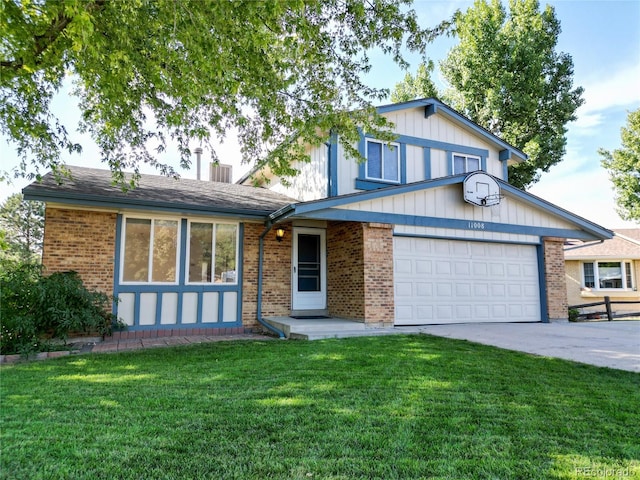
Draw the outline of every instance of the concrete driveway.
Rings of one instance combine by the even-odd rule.
[[[593,365],[635,372],[640,372],[640,321],[614,321],[612,322],[582,322],[522,323],[433,325],[407,328],[414,331],[437,336],[468,340],[474,342],[543,356],[560,358]]]

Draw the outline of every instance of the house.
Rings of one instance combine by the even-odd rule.
[[[271,178],[267,189],[250,185],[258,172],[250,172],[237,185],[143,175],[138,189],[125,193],[110,185],[110,172],[73,167],[73,181],[58,185],[50,174],[24,189],[25,198],[47,202],[43,262],[49,271],[76,269],[89,286],[115,295],[119,300],[113,307],[129,328],[128,335],[170,335],[174,332],[230,333],[261,327],[267,317],[325,315],[355,320],[373,326],[463,322],[537,322],[568,318],[563,246],[567,237],[594,242],[611,238],[611,231],[508,184],[508,165],[526,160],[526,155],[434,98],[378,107],[395,125],[396,141],[389,145],[362,133],[358,147],[367,162],[360,164],[346,157],[335,135],[328,144],[309,148],[310,162],[299,166],[300,175],[287,184],[264,170],[259,177]]]
[[[618,312],[631,311],[636,312],[640,311],[640,293],[638,289],[638,282],[640,278],[640,228],[636,229],[619,229],[614,231],[611,239],[600,241],[586,241],[582,242],[573,240],[568,241],[564,248],[567,288],[567,294],[569,305],[577,305],[600,302],[604,301],[604,296],[609,296],[612,302],[639,302],[635,304],[614,304],[612,309]]]

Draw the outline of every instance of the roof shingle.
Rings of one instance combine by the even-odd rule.
[[[112,182],[111,172],[107,170],[70,166],[71,179],[66,179],[60,185],[52,173],[45,175],[41,182],[35,182],[27,186],[23,191],[26,198],[61,203],[65,202],[109,205],[122,208],[126,207],[142,206],[160,209],[198,211],[205,213],[223,213],[254,217],[265,216],[297,200],[266,189],[242,185],[142,174],[138,187],[125,192]]]

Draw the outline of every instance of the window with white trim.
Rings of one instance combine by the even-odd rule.
[[[457,154],[453,154],[453,169],[452,167],[453,174],[472,173],[470,172],[481,170],[481,162],[480,157],[474,156],[465,155]]]
[[[587,288],[598,289],[608,289],[633,290],[635,286],[634,280],[632,272],[631,262],[623,261],[596,261],[592,262],[583,262],[583,286]]]
[[[178,253],[179,221],[171,219],[139,218],[127,217],[124,223],[123,241],[122,282],[154,283],[176,283],[178,271]]]
[[[399,144],[395,143],[388,144],[377,140],[366,139],[366,178],[376,180],[399,183],[400,181],[400,161]]]
[[[189,222],[188,283],[237,283],[238,233],[238,224],[192,221]]]

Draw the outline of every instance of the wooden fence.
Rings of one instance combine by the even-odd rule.
[[[592,303],[576,305],[571,305],[568,307],[570,320],[589,319],[599,319],[606,315],[608,321],[611,321],[615,319],[629,317],[640,317],[640,301],[611,301],[609,296],[605,296],[604,301]],[[639,311],[634,312],[628,311],[624,311],[624,313],[614,313],[611,306],[619,304],[635,304],[639,306]],[[592,307],[598,307],[603,305],[605,309],[604,311],[592,311],[584,312],[580,309]],[[577,310],[579,314],[572,314],[571,310]]]

